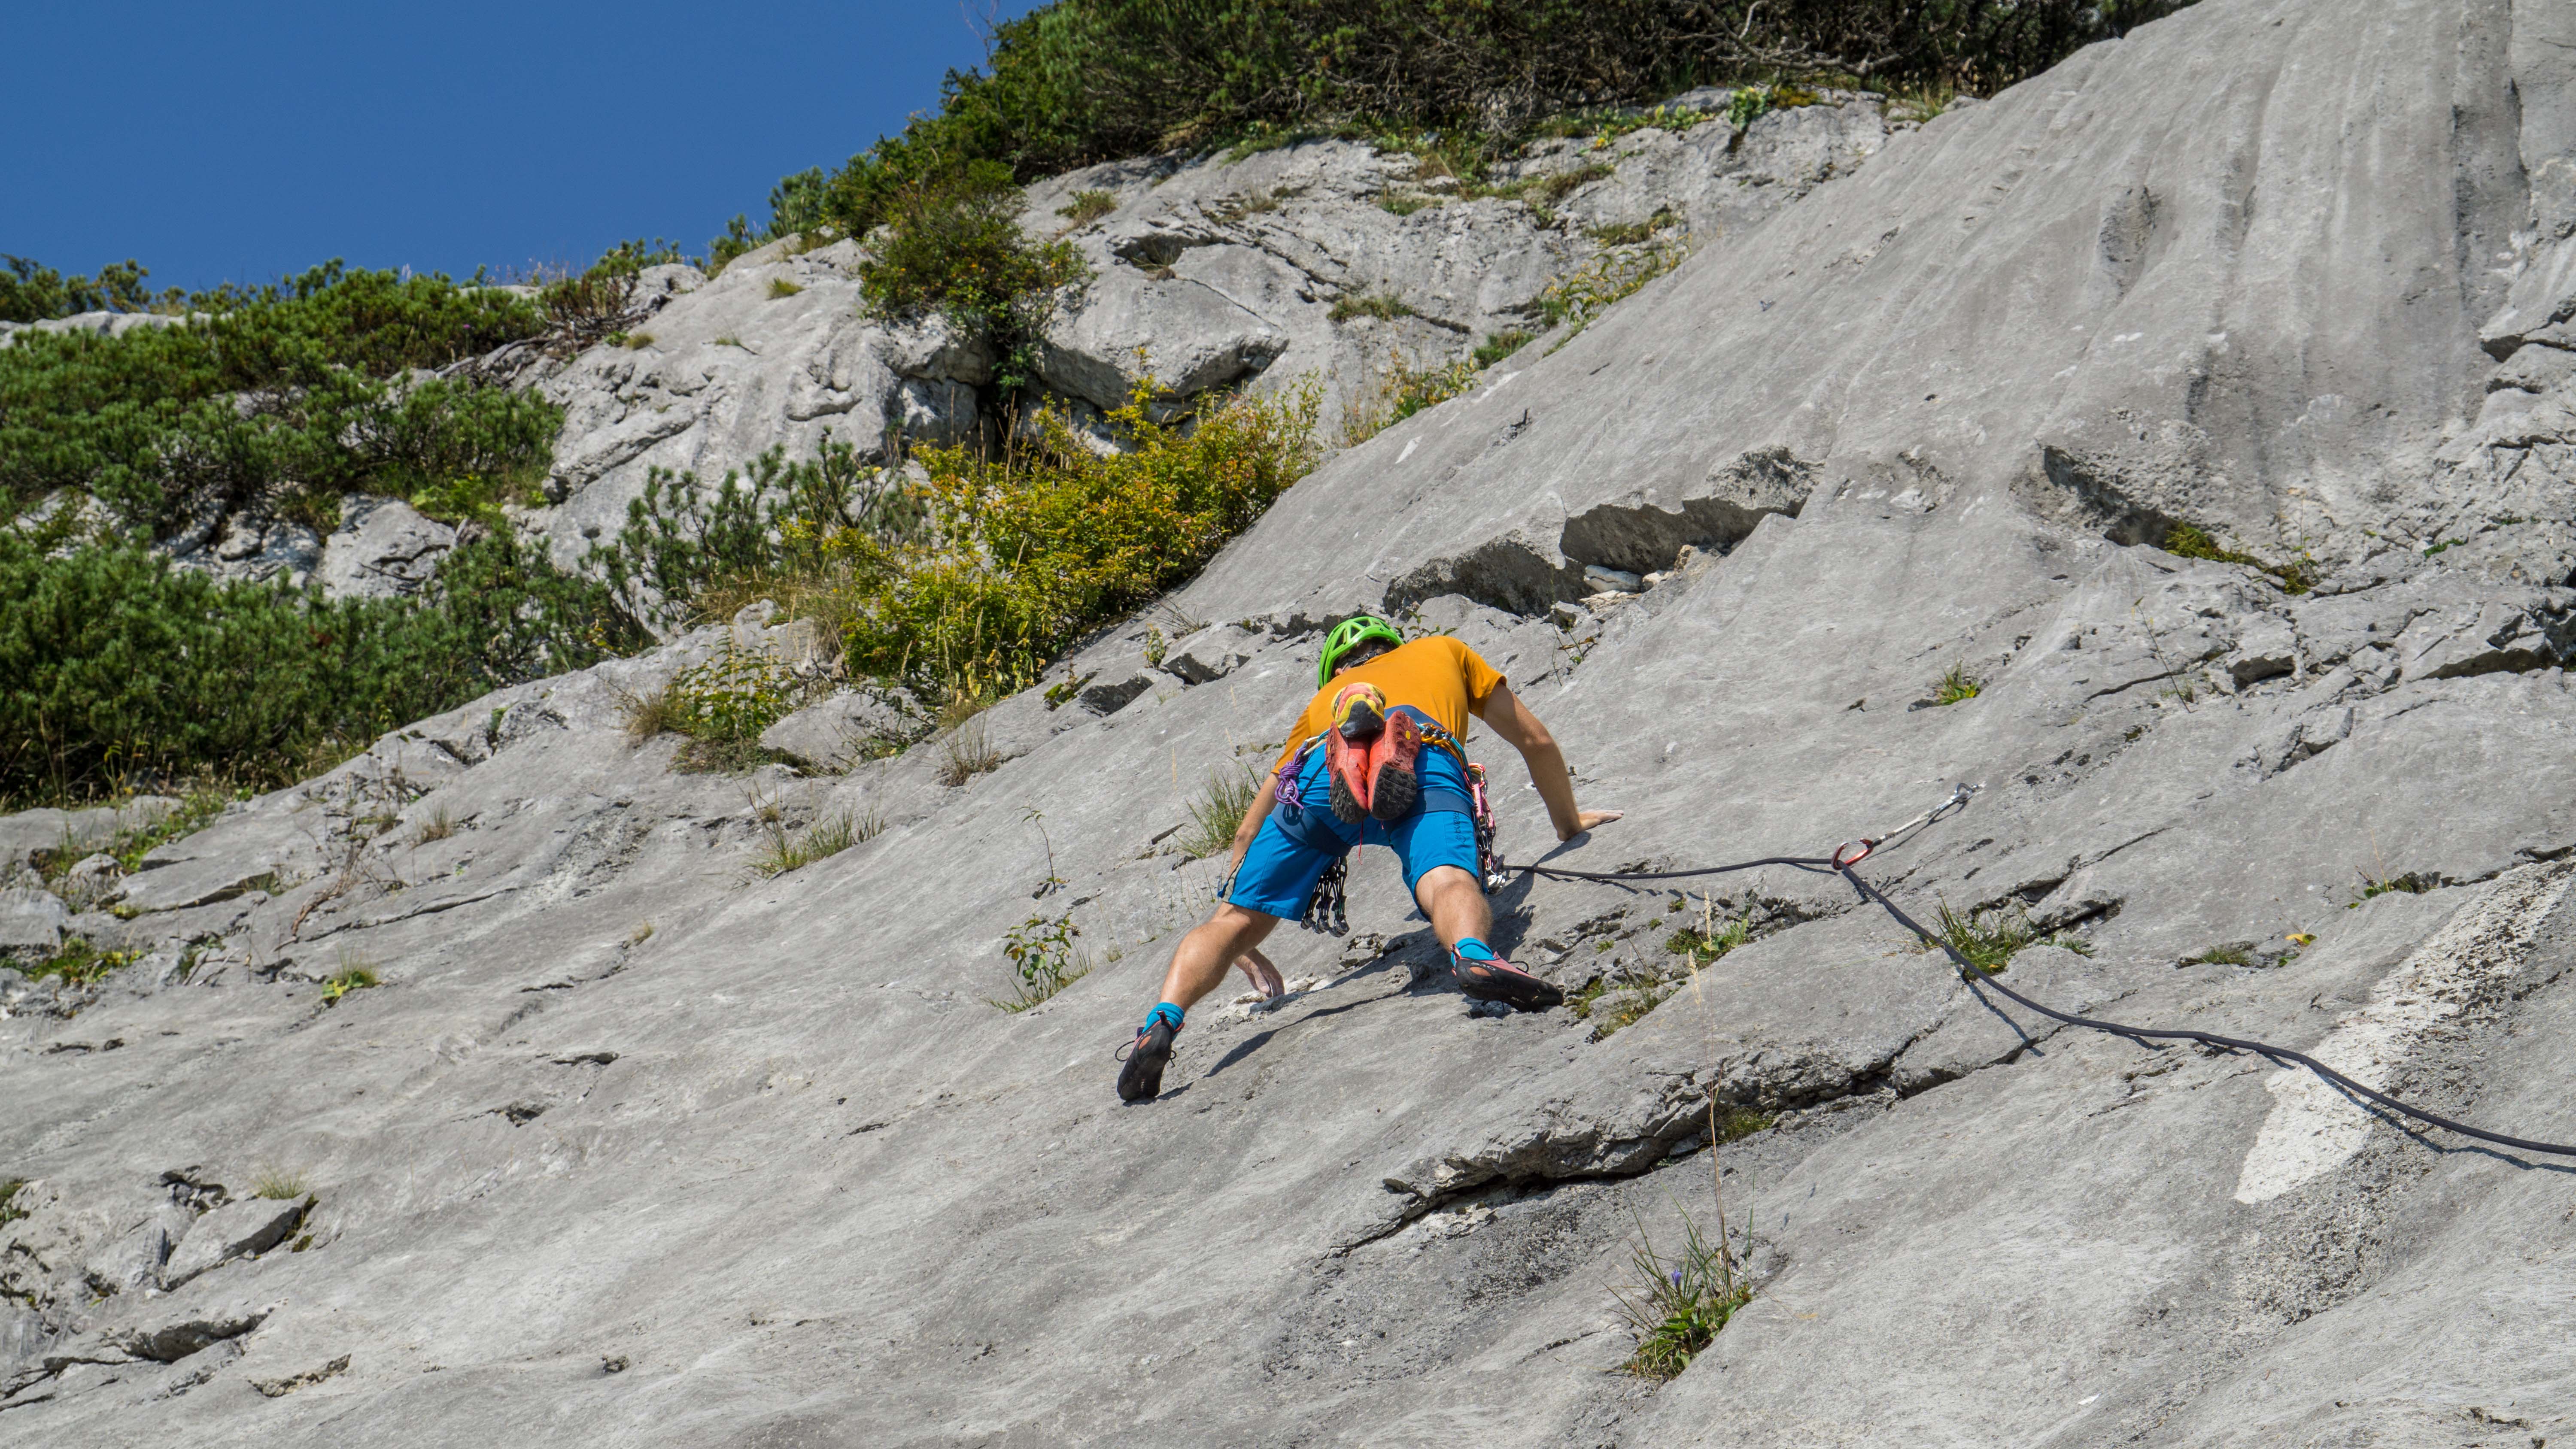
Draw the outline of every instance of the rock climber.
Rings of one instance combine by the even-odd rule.
[[[1385,620],[1365,614],[1334,627],[1319,654],[1318,691],[1297,719],[1282,754],[1237,827],[1227,893],[1210,920],[1186,934],[1174,951],[1158,1000],[1135,1039],[1116,1086],[1131,1104],[1156,1097],[1187,1009],[1215,988],[1233,965],[1268,964],[1255,948],[1283,920],[1302,916],[1329,866],[1362,843],[1390,845],[1411,892],[1448,952],[1451,973],[1466,996],[1535,1012],[1561,1004],[1562,992],[1500,957],[1487,942],[1493,919],[1483,889],[1469,777],[1461,747],[1472,714],[1520,752],[1561,842],[1619,817],[1619,812],[1578,810],[1569,770],[1553,737],[1487,662],[1455,638],[1432,636],[1408,642]]]

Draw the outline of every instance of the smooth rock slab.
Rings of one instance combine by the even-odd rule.
[[[175,1289],[203,1273],[233,1259],[266,1251],[283,1240],[311,1203],[309,1196],[286,1200],[255,1198],[216,1208],[196,1220],[173,1251],[163,1274],[164,1287]]]

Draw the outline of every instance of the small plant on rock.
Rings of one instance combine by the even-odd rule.
[[[942,741],[938,778],[943,785],[954,787],[963,785],[978,775],[998,769],[1002,761],[1000,751],[991,742],[988,731],[981,719],[973,719],[949,732]]]
[[[1684,1239],[1678,1251],[1668,1256],[1658,1250],[1640,1218],[1637,1223],[1638,1242],[1631,1256],[1632,1281],[1612,1291],[1636,1341],[1636,1349],[1623,1368],[1630,1374],[1659,1383],[1675,1378],[1711,1342],[1753,1293],[1723,1238],[1712,1244],[1685,1210],[1682,1215]]]
[[[1200,797],[1189,804],[1191,820],[1179,843],[1184,856],[1193,860],[1210,857],[1231,850],[1237,830],[1260,789],[1261,775],[1239,766],[1210,773]]]
[[[1090,189],[1075,191],[1066,206],[1059,208],[1057,215],[1067,220],[1073,229],[1085,226],[1116,210],[1118,203],[1114,194],[1106,190]]]
[[[1934,684],[1930,702],[1937,706],[1947,706],[1976,698],[1982,693],[1982,682],[1966,673],[1963,663],[1954,663]]]
[[[1072,943],[1081,933],[1068,914],[1053,919],[1035,915],[1006,934],[1004,952],[1011,960],[1019,982],[1017,993],[1011,1000],[994,1000],[992,1004],[1014,1014],[1042,1003],[1088,974],[1088,964],[1077,957]]]
[[[286,1201],[304,1197],[309,1187],[307,1175],[302,1171],[263,1166],[255,1171],[253,1181],[253,1195],[261,1199]]]
[[[781,819],[764,823],[764,843],[753,864],[760,875],[774,877],[837,854],[876,837],[885,827],[881,816],[872,812],[863,817],[846,810],[822,818],[800,832],[791,832]]]
[[[442,803],[431,811],[414,832],[413,843],[416,846],[450,838],[458,831],[459,823],[448,806]]]
[[[131,950],[103,950],[83,936],[67,936],[61,942],[54,954],[26,971],[31,979],[41,979],[49,975],[59,977],[68,985],[80,986],[93,984],[138,959],[142,953]]]
[[[2250,967],[2258,964],[2255,957],[2247,946],[2230,944],[2211,948],[2195,956],[2185,958],[2183,964],[2217,964],[2241,967]]]
[[[2001,972],[2018,951],[2034,945],[2053,946],[2090,957],[2093,945],[2072,933],[2060,932],[2043,936],[2023,913],[2009,916],[2001,912],[1959,914],[1944,901],[1938,910],[1934,944],[1945,945],[1982,973]]]
[[[344,961],[343,965],[322,982],[322,999],[325,1006],[335,1006],[340,1000],[353,992],[382,985],[379,974],[369,965]]]
[[[788,278],[772,278],[768,285],[767,294],[771,299],[783,299],[799,295],[805,289]]]

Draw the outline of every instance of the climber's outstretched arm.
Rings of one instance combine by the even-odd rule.
[[[1549,729],[1504,685],[1498,684],[1475,711],[1494,732],[1521,753],[1561,841],[1621,817],[1621,811],[1579,811],[1570,772]]]

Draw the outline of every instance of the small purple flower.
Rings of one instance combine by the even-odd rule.
[[[1671,1282],[1677,1288],[1682,1284],[1683,1275],[1678,1269],[1670,1273]]]

